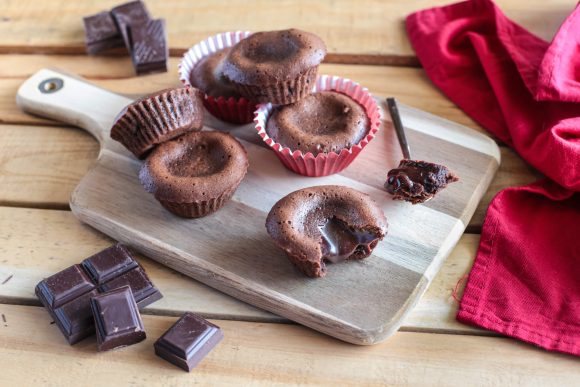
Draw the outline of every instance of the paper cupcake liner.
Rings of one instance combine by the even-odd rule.
[[[316,83],[312,91],[336,91],[348,96],[361,105],[364,109],[369,119],[369,132],[359,143],[349,148],[342,149],[339,153],[335,152],[321,153],[315,156],[310,152],[304,154],[299,150],[293,150],[278,143],[268,136],[266,129],[266,123],[275,105],[269,103],[259,105],[256,111],[254,120],[257,132],[263,140],[275,153],[284,165],[293,172],[306,176],[315,177],[325,176],[340,172],[349,165],[375,136],[380,126],[380,111],[376,102],[368,90],[354,81],[336,76],[321,75],[316,78]]]
[[[254,101],[265,103],[269,102],[275,104],[279,104],[284,105],[296,102],[309,94],[316,79],[318,65],[309,69],[305,72],[301,74],[296,78],[285,82],[267,85],[250,85],[242,84],[232,81],[239,93]]]
[[[228,98],[221,97],[215,98],[216,97],[206,95],[204,99],[204,105],[210,114],[223,121],[235,124],[241,124],[239,125],[247,124],[253,121],[254,112],[258,106],[254,103],[250,102],[244,98],[237,99],[232,97]]]
[[[179,77],[181,82],[187,86],[192,86],[190,82],[191,74],[197,63],[203,58],[224,48],[233,46],[241,40],[251,35],[250,31],[237,31],[221,33],[210,37],[195,45],[186,52],[178,66]],[[253,114],[256,109],[256,104],[251,102],[245,98],[235,98],[213,97],[206,94],[204,100],[204,105],[210,114],[223,121],[235,124],[246,124],[252,122]]]
[[[175,215],[186,218],[198,218],[206,216],[220,209],[233,195],[237,188],[237,184],[233,189],[227,190],[217,197],[209,199],[210,200],[188,203],[181,203],[162,200],[158,199],[162,206]]]
[[[179,136],[187,132],[201,129],[203,125],[203,110],[196,89],[187,87],[181,88],[164,90],[137,101],[129,105],[120,113],[111,130],[111,138],[120,142],[138,158],[143,159],[156,145]]]

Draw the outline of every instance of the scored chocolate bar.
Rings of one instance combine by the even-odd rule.
[[[135,70],[138,75],[167,71],[168,49],[165,28],[165,21],[162,19],[158,19],[139,24],[132,24],[129,28],[132,60]]]
[[[138,266],[138,264],[126,247],[120,244],[117,244],[94,255],[86,259],[81,263],[83,267],[89,274],[92,280],[98,285],[100,285]]]
[[[129,285],[120,288],[112,290],[106,293],[96,295],[90,299],[91,308],[95,322],[97,337],[97,345],[99,351],[105,351],[138,343],[146,338],[146,335],[140,315]]]
[[[112,48],[121,47],[124,45],[123,39],[110,13],[105,11],[94,15],[83,18],[85,33],[85,40],[86,50],[88,54],[93,55]]]
[[[149,21],[151,17],[145,5],[142,1],[132,1],[118,6],[111,9],[111,14],[122,37],[128,51],[131,52],[131,46],[128,28],[133,25],[144,24]]]
[[[52,276],[47,278],[39,283],[36,288],[38,294],[42,301],[52,308],[57,308],[67,303],[92,290],[96,287],[90,280],[86,273],[82,269],[80,265],[74,265]]]
[[[39,282],[34,291],[68,341],[71,345],[94,333],[94,325],[89,306],[89,299],[99,293],[116,289],[123,286],[129,286],[134,294],[138,307],[142,308],[162,298],[161,293],[153,284],[127,248],[121,244],[117,244],[94,255],[84,260],[81,265],[74,265]]]
[[[161,293],[154,286],[141,266],[133,269],[105,283],[99,287],[99,291],[106,292],[120,287],[124,285],[129,285],[137,304],[140,309],[162,298]]]
[[[90,307],[90,298],[98,294],[96,289],[75,299],[59,308],[53,309],[51,315],[71,345],[91,335],[95,332],[93,316]]]
[[[187,312],[154,343],[155,352],[158,356],[179,367],[189,372],[223,339],[223,333],[219,327],[204,319],[192,313]]]

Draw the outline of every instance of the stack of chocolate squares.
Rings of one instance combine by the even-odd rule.
[[[153,19],[142,1],[132,1],[115,7],[109,11],[106,11],[84,18],[86,50],[88,54],[94,55],[110,49],[125,46],[131,56],[134,68],[138,75],[167,71],[168,49],[164,19]]]
[[[35,288],[36,295],[49,312],[69,343],[73,344],[95,333],[95,322],[99,323],[103,315],[99,313],[93,318],[92,306],[97,308],[108,299],[123,298],[123,302],[129,308],[115,308],[114,312],[119,314],[118,320],[124,320],[127,330],[142,328],[140,316],[136,311],[162,298],[161,294],[151,281],[145,272],[125,246],[118,244],[86,259],[81,263],[71,266],[41,281]],[[106,346],[101,349],[101,344],[109,339],[105,331],[97,329],[100,350],[115,348]],[[119,333],[124,333],[125,329],[118,329]],[[141,340],[145,338],[144,333]],[[112,297],[107,296],[111,293]]]
[[[106,351],[138,343],[146,339],[146,334],[139,310],[163,297],[127,248],[119,243],[100,252],[45,279],[38,283],[35,289],[36,294],[70,344],[74,344],[96,332],[98,351]],[[156,354],[173,364],[188,371],[195,367],[224,337],[220,328],[199,316],[187,312],[154,344]]]

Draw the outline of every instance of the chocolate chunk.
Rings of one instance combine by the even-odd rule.
[[[400,162],[399,167],[389,171],[385,187],[388,192],[393,195],[393,199],[409,201],[413,204],[422,203],[432,198],[439,191],[444,188],[450,183],[458,181],[458,177],[450,171],[445,166],[424,161],[420,161],[404,159]]]
[[[54,310],[52,315],[57,325],[71,345],[91,335],[95,332],[93,316],[90,307],[90,298],[98,294],[96,289],[73,300]]]
[[[88,272],[94,282],[98,285],[100,285],[138,266],[138,264],[132,255],[126,247],[120,244],[117,244],[98,253],[84,260],[82,263],[83,268]]]
[[[123,38],[126,47],[129,52],[131,52],[131,46],[128,28],[133,25],[143,24],[151,20],[151,16],[142,1],[132,1],[118,6],[111,9],[111,14],[115,22],[117,27]]]
[[[38,283],[35,289],[35,293],[71,345],[94,333],[94,323],[90,306],[90,298],[97,295],[101,291],[108,291],[128,285],[135,293],[140,307],[144,307],[162,298],[161,294],[152,283],[141,266],[134,259],[126,247],[119,244],[102,251],[83,261],[82,265],[74,265]],[[97,285],[102,285],[98,290]]]
[[[155,352],[158,356],[179,367],[189,372],[223,339],[223,333],[219,327],[196,315],[188,312],[183,315],[178,321],[154,343]]]
[[[112,48],[121,47],[124,45],[124,41],[110,13],[105,11],[94,15],[83,18],[85,33],[85,38],[86,50],[88,54],[93,55]]]
[[[74,265],[66,269],[45,279],[38,284],[37,283],[36,292],[47,307],[53,308],[57,308],[74,299],[94,289],[95,285],[90,280],[82,269],[80,265]]]
[[[106,292],[126,285],[130,287],[136,302],[139,308],[140,309],[162,298],[162,295],[149,279],[144,270],[140,267],[137,267],[129,271],[100,286],[99,290],[102,292]]]
[[[140,24],[131,24],[129,28],[130,40],[130,49],[134,68],[138,75],[159,72],[167,72],[167,67],[168,49],[165,28],[165,21],[162,19],[148,21]]]
[[[144,340],[146,336],[141,318],[137,306],[129,286],[126,286],[95,296],[90,299],[90,303],[96,327],[98,348],[99,351],[105,351],[134,344]]]

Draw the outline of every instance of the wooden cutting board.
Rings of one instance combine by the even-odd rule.
[[[384,108],[382,128],[353,164],[340,174],[321,178],[302,177],[286,170],[271,151],[263,146],[252,125],[236,127],[222,123],[207,114],[206,127],[229,131],[240,139],[247,150],[250,163],[248,174],[231,200],[218,212],[205,218],[192,220],[179,218],[164,210],[155,199],[142,188],[137,177],[141,162],[109,137],[109,130],[117,114],[131,99],[99,88],[76,77],[44,68],[24,82],[18,91],[17,102],[22,109],[31,113],[59,120],[85,129],[99,140],[101,150],[97,161],[73,192],[70,202],[71,209],[80,220],[168,266],[225,293],[340,339],[357,344],[373,344],[383,340],[396,331],[407,314],[417,302],[462,234],[499,165],[500,159],[499,149],[493,140],[473,130],[404,105],[400,109],[411,147],[413,157],[447,165],[461,177],[461,181],[451,185],[432,200],[420,206],[392,200],[382,187],[387,171],[397,165],[402,156],[387,113]],[[265,228],[266,215],[275,202],[285,195],[300,188],[324,184],[346,185],[367,193],[382,206],[389,222],[389,234],[366,260],[329,265],[327,277],[320,279],[307,278],[295,269],[270,239]]]

